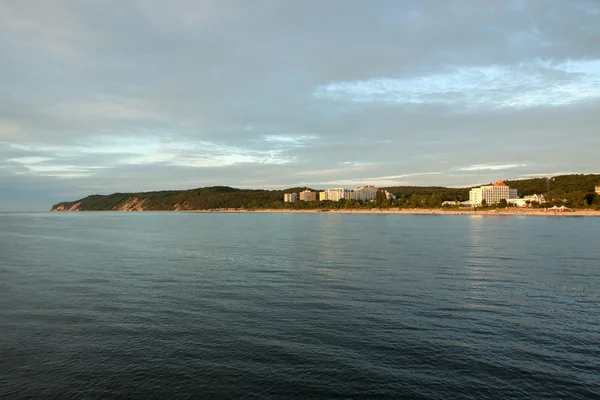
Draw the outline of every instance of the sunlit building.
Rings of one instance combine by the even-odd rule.
[[[317,192],[315,192],[308,190],[304,190],[306,191],[300,192],[299,196],[299,200],[306,201],[316,201],[317,199]]]
[[[471,189],[469,196],[469,203],[473,206],[481,205],[485,199],[486,204],[494,204],[503,199],[507,200],[512,199],[516,199],[518,196],[517,189],[510,189],[501,179],[499,181],[490,185],[477,188]]]
[[[595,192],[600,195],[600,186],[595,186]]]
[[[297,201],[298,197],[299,196],[295,193],[287,193],[285,194],[284,195],[284,202],[287,202],[292,203]]]
[[[346,189],[342,188],[332,188],[326,190],[327,194],[327,200],[334,201],[338,201],[343,198],[344,198],[344,193]]]
[[[345,199],[350,200],[354,199],[354,191],[342,188],[332,188],[326,190],[326,199],[332,201],[338,201],[342,199]]]
[[[365,186],[361,186],[357,187],[354,191],[354,198],[355,200],[366,201],[374,200],[376,199],[377,191],[378,189],[371,185],[367,185]]]
[[[517,198],[507,199],[508,204],[518,207],[530,207],[532,203],[536,203],[541,204],[546,202],[543,194],[535,194],[533,195],[528,195],[521,198]]]
[[[540,204],[544,203],[546,202],[545,197],[543,194],[534,194],[532,195],[527,195],[523,197],[526,201],[532,202],[536,202]]]
[[[373,186],[359,186],[354,190],[342,188],[331,188],[319,193],[319,200],[322,201],[326,200],[333,201],[338,201],[342,199],[349,200],[371,201],[376,199],[378,189]],[[394,195],[386,191],[386,197],[389,199],[395,199]]]

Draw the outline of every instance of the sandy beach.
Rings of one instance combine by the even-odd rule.
[[[374,208],[376,209],[332,209],[328,210],[310,209],[303,210],[285,209],[260,209],[254,210],[232,209],[208,210],[189,211],[193,212],[250,213],[316,213],[339,214],[395,214],[418,215],[471,215],[494,216],[533,216],[556,217],[572,217],[591,216],[600,217],[600,211],[590,210],[576,210],[561,212],[546,211],[543,209],[516,209],[514,208],[498,210],[476,210],[436,209],[399,209],[395,208],[383,209]]]

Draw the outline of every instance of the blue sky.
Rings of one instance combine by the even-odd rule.
[[[233,1],[149,0],[65,1],[4,0],[0,8],[0,210],[47,209],[57,201],[77,199],[93,193],[179,189],[216,185],[257,188],[356,186],[360,184],[465,186],[493,181],[562,174],[600,172],[600,2],[594,0],[434,1]]]

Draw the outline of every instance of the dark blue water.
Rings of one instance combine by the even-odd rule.
[[[288,214],[222,214],[134,213],[12,214],[0,214],[0,399],[42,398],[448,398],[600,398],[600,219],[590,218]]]

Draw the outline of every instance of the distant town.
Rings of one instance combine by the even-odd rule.
[[[469,200],[463,201],[445,201],[441,202],[440,206],[479,207],[489,205],[493,205],[501,203],[507,206],[522,207],[529,207],[546,203],[545,194],[530,194],[519,198],[517,189],[509,187],[502,179],[490,185],[486,185],[471,189],[469,193]],[[338,188],[332,188],[321,191],[317,191],[305,190],[298,193],[285,193],[283,199],[285,203],[293,203],[299,201],[327,201],[356,200],[366,202],[376,202],[378,193],[384,198],[393,202],[397,200],[395,195],[387,190],[377,188],[372,185],[358,186],[354,189]],[[596,194],[600,195],[600,186],[595,186],[595,190]]]
[[[306,190],[299,193],[289,193],[284,195],[284,202],[292,203],[298,201],[338,201],[343,199],[347,200],[370,201],[375,201],[377,197],[377,193],[380,191],[387,200],[396,200],[396,196],[386,190],[376,188],[371,185],[357,187],[353,190],[342,188],[333,188],[318,192],[316,191]]]

